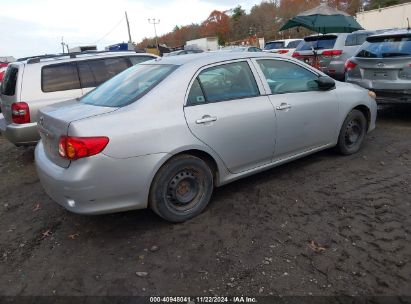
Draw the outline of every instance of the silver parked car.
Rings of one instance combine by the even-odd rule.
[[[336,146],[344,154],[352,154],[359,150],[366,134],[375,128],[376,106],[373,94],[355,85],[336,82],[324,74],[299,61],[279,55],[260,52],[222,52],[168,57],[137,65],[123,72],[80,99],[45,108],[40,111],[39,127],[42,138],[36,148],[35,157],[38,174],[47,193],[57,202],[72,212],[84,214],[97,214],[150,207],[163,218],[175,222],[184,221],[198,215],[210,201],[214,186],[219,186],[321,150]]]
[[[8,140],[18,146],[25,145],[35,145],[40,138],[37,128],[38,114],[38,109],[49,104],[80,97],[87,93],[105,81],[137,63],[158,58],[155,55],[128,51],[116,52],[99,52],[94,51],[90,52],[48,55],[23,58],[9,64],[0,90],[1,108],[5,118],[0,118],[0,131]]]
[[[334,78],[340,80],[344,80],[345,76],[345,71],[344,67],[346,60],[354,55],[365,41],[367,37],[375,33],[375,31],[369,31],[361,30],[350,33],[343,33],[320,35],[314,35],[305,37],[303,43],[299,44],[292,56],[320,69],[320,70]]]
[[[389,103],[411,103],[411,30],[396,30],[368,37],[366,42],[355,56],[346,62],[346,81],[357,84],[365,88],[375,91],[378,102]]]

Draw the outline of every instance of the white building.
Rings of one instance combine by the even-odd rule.
[[[359,24],[365,29],[370,30],[376,30],[396,28],[407,28],[408,25],[407,20],[408,17],[411,25],[411,3],[406,3],[383,8],[356,13],[356,19]]]
[[[189,48],[193,48],[200,49],[204,51],[213,51],[218,50],[218,38],[216,37],[205,37],[207,38],[202,38],[189,41],[186,42],[186,47]]]

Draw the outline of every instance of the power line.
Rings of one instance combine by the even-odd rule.
[[[123,22],[125,18],[123,16],[120,20],[112,29],[99,39],[92,43],[95,44],[96,44],[105,38],[110,34]]]

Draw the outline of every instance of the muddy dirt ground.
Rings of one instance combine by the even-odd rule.
[[[17,148],[0,138],[0,295],[265,295],[411,295],[411,106],[380,109],[377,129],[369,135],[362,151],[354,156],[343,157],[332,151],[325,151],[217,189],[210,205],[201,216],[183,224],[172,224],[165,222],[148,210],[92,217],[71,214],[50,200],[43,190],[36,175],[33,158],[33,149]]]

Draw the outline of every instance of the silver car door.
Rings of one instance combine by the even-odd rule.
[[[184,110],[187,123],[191,131],[197,138],[210,147],[221,157],[230,172],[236,173],[257,167],[271,162],[274,149],[275,137],[275,111],[267,96],[265,96],[260,79],[255,79],[252,68],[246,60],[221,64],[203,69],[193,81],[191,85]]]
[[[306,68],[300,65],[290,61],[281,59],[262,59],[256,61],[257,68],[259,68],[266,85],[271,92],[269,97],[276,111],[277,134],[276,139],[276,147],[274,155],[275,160],[299,154],[318,147],[332,143],[335,139],[337,130],[338,116],[338,98],[334,90],[324,91],[320,91],[317,83],[318,75]]]

